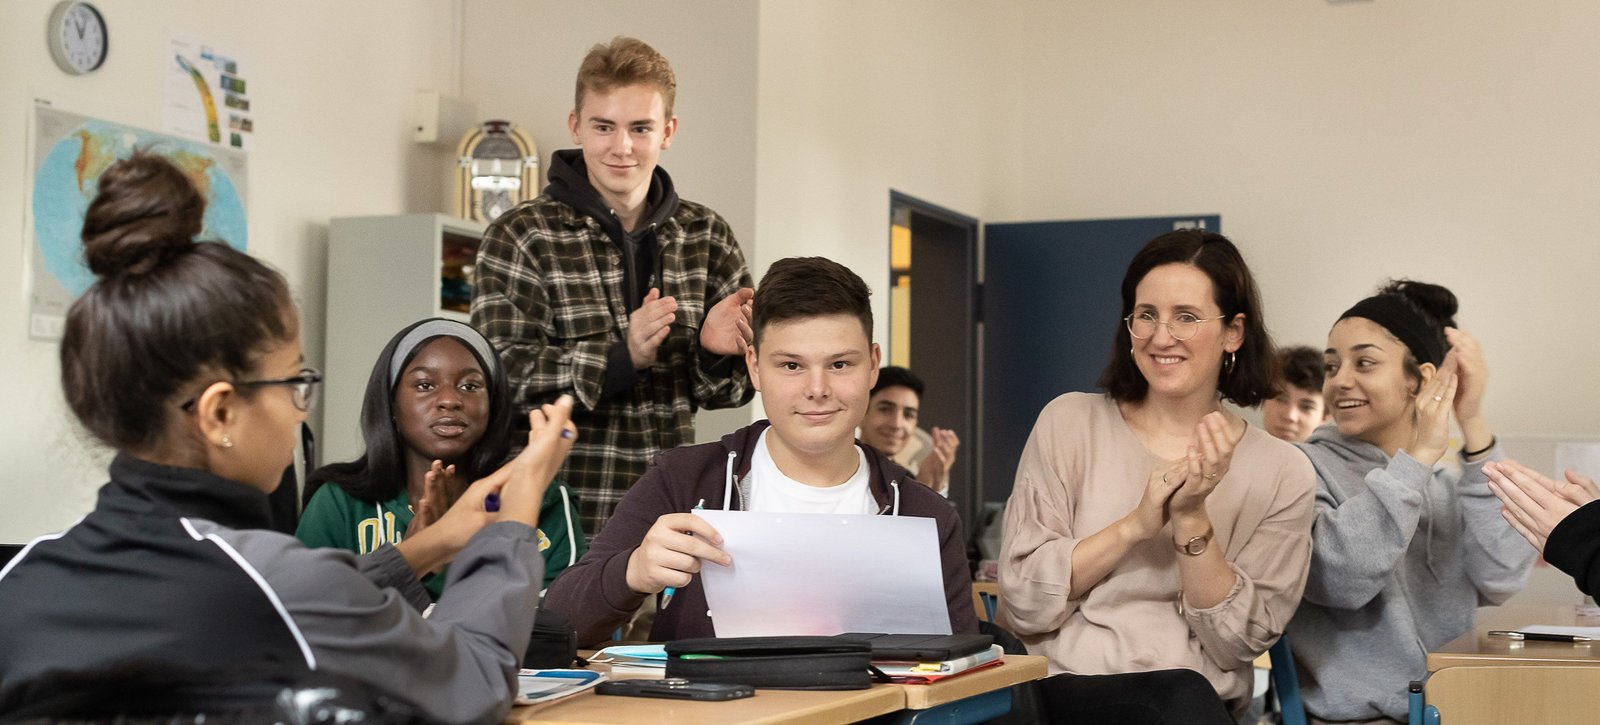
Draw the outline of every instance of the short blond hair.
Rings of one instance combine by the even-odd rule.
[[[644,83],[654,86],[662,95],[666,120],[672,118],[676,87],[675,76],[670,64],[659,52],[639,39],[618,35],[609,42],[593,46],[582,61],[577,76],[574,111],[579,113],[587,91],[605,93],[615,88]]]

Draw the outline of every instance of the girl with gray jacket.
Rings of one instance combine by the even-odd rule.
[[[1408,682],[1426,675],[1425,653],[1471,630],[1478,606],[1501,603],[1521,588],[1535,556],[1503,518],[1482,468],[1502,455],[1482,411],[1487,369],[1478,340],[1455,327],[1456,297],[1445,287],[1401,279],[1349,309],[1331,329],[1325,352],[1325,393],[1335,424],[1322,426],[1302,447],[1318,474],[1312,563],[1302,605],[1287,628],[1300,670],[1305,705],[1314,722],[1392,722],[1406,719]],[[1452,412],[1464,435],[1459,471],[1437,466],[1448,447]]]

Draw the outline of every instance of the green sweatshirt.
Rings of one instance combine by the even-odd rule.
[[[380,504],[363,503],[335,484],[326,484],[316,491],[303,513],[295,535],[308,547],[342,548],[358,554],[366,554],[383,545],[401,541],[414,516],[406,491],[402,489],[397,496]],[[542,503],[537,533],[539,549],[545,560],[544,587],[548,587],[558,574],[587,551],[587,544],[576,511],[577,499],[564,484],[554,483],[549,487]],[[446,578],[444,569],[421,579],[434,601],[439,598]]]

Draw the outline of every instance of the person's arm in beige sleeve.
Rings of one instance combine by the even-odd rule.
[[[1206,656],[1224,670],[1234,670],[1247,665],[1274,643],[1286,627],[1301,599],[1310,565],[1315,475],[1309,460],[1297,455],[1279,469],[1273,509],[1254,531],[1244,532],[1248,538],[1225,563],[1234,576],[1234,582],[1224,597],[1210,606],[1202,606],[1185,593],[1185,618]],[[1219,557],[1224,555],[1220,547],[1213,547]]]
[[[1006,622],[1011,629],[1024,635],[1058,630],[1075,609],[1084,595],[1108,575],[1136,544],[1157,535],[1165,523],[1164,504],[1182,481],[1172,470],[1153,472],[1146,484],[1145,493],[1138,506],[1125,517],[1086,537],[1075,536],[1069,495],[1079,484],[1069,485],[1061,476],[1067,467],[1055,435],[1056,417],[1048,407],[1033,430],[1019,463],[1016,484],[1007,508],[1000,564],[1000,577]]]

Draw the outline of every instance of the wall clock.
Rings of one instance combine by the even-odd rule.
[[[52,12],[47,27],[47,39],[53,60],[65,72],[76,75],[86,74],[96,70],[103,65],[107,56],[109,36],[106,23],[102,15],[92,4],[78,0],[65,0],[57,4]]]

